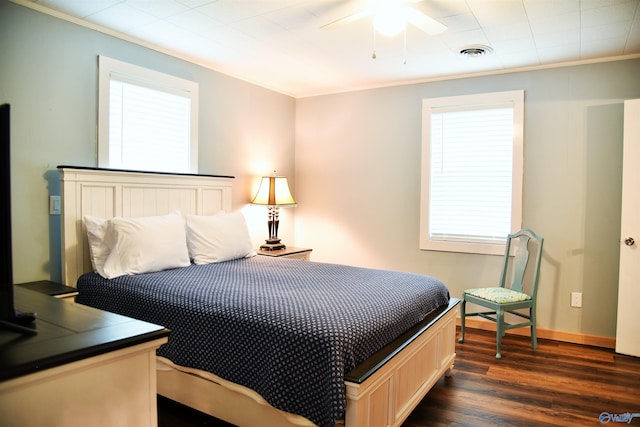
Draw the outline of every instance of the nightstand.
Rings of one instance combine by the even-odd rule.
[[[78,293],[78,289],[50,281],[44,280],[42,281],[38,281],[16,284],[16,286],[20,286],[25,288],[31,290],[71,302],[75,302],[75,297]]]
[[[268,251],[270,250],[257,250],[258,255],[287,258],[297,259],[306,261],[310,261],[310,256],[312,249],[307,248],[291,247],[287,247],[284,249]]]

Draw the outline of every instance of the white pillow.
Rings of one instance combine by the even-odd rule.
[[[109,223],[104,219],[91,216],[84,216],[83,220],[87,234],[88,239],[91,262],[94,271],[104,277],[104,264],[106,261],[110,251],[108,246],[104,241],[106,231]]]
[[[186,243],[184,220],[179,211],[166,215],[134,218],[113,218],[109,220],[105,240],[110,249],[109,255],[104,265],[104,277],[111,279],[118,276],[146,273],[191,265]]]
[[[221,213],[211,216],[186,215],[187,243],[190,257],[195,264],[204,264],[220,262],[239,258],[255,256],[257,252],[253,249],[246,222],[242,213]]]

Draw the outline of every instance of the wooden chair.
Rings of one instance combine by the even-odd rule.
[[[537,348],[536,325],[536,304],[538,280],[544,239],[538,236],[531,230],[525,228],[508,235],[505,250],[504,261],[499,286],[463,290],[461,306],[461,337],[458,342],[464,342],[466,317],[477,316],[496,322],[496,343],[497,349],[496,358],[501,360],[501,342],[506,330],[528,326],[531,328],[531,344],[533,349]],[[466,305],[467,301],[492,310],[472,313],[466,313]],[[511,324],[505,322],[505,313],[510,313],[528,320],[526,322]],[[513,240],[517,240],[517,246],[514,256],[509,256]],[[525,292],[525,274],[530,281],[529,292]],[[506,284],[508,276],[513,276],[513,282],[508,288]],[[515,310],[529,309],[528,315]],[[530,258],[530,252],[534,256]]]

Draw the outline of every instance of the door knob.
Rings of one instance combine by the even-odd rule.
[[[627,246],[633,246],[635,242],[635,240],[631,237],[629,237],[625,239],[624,242]]]

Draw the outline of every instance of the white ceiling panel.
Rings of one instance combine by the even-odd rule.
[[[386,85],[480,73],[509,71],[523,67],[556,66],[577,61],[610,60],[640,57],[640,0],[11,0],[16,3],[93,27],[97,25],[121,34],[125,38],[236,77],[297,97]],[[406,31],[390,38],[374,33],[372,14],[323,28],[327,24],[363,11],[376,10],[381,1],[400,3],[434,19],[448,27],[442,34],[430,35],[410,25]],[[461,47],[486,45],[492,53],[475,58],[463,57],[459,54]],[[375,49],[377,59],[371,58]]]

